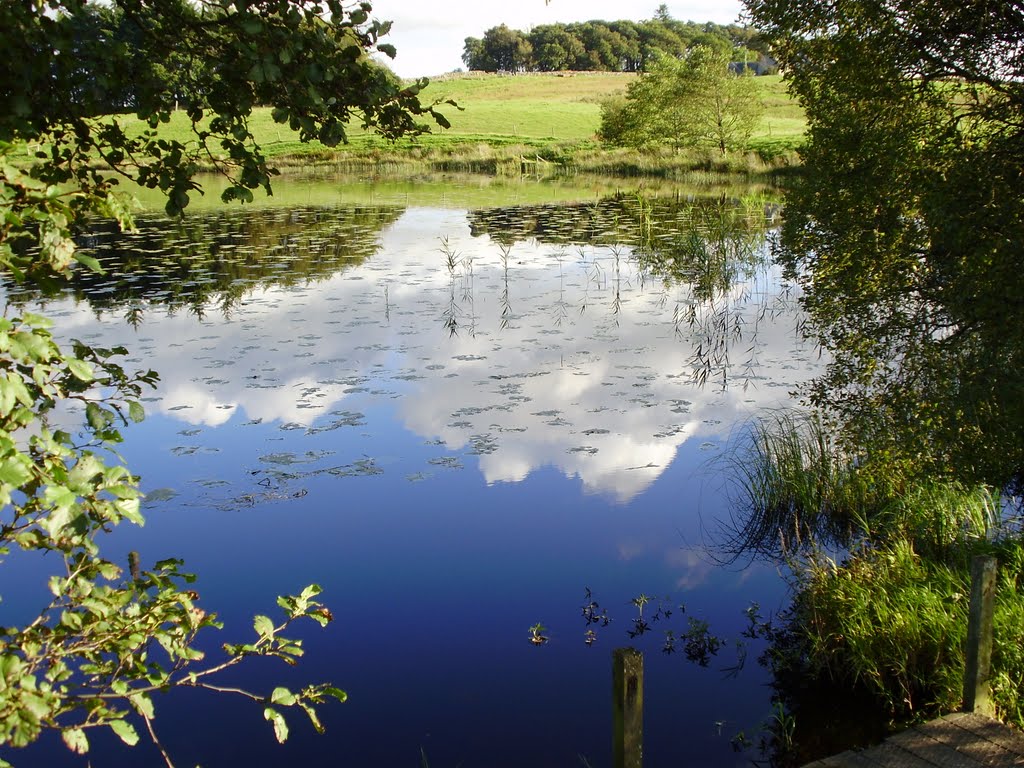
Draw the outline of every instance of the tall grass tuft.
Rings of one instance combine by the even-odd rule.
[[[834,724],[819,715],[833,710],[828,697],[857,701],[862,709],[854,715],[874,736],[895,724],[926,718],[958,708],[962,691],[971,558],[978,553],[995,553],[999,562],[993,660],[993,699],[1002,718],[1024,726],[1024,541],[1018,520],[1008,517],[1001,494],[986,486],[967,486],[953,480],[894,473],[888,477],[869,461],[869,448],[854,455],[819,416],[783,413],[755,422],[729,459],[741,512],[728,522],[726,551],[735,557],[745,552],[782,556],[792,575],[793,601],[771,631],[772,644],[763,659],[773,671],[778,699],[795,719],[798,743],[816,742],[831,753],[859,744],[846,733],[827,734]],[[801,765],[823,755],[805,750],[792,759]],[[826,547],[838,548],[840,555],[826,555]]]
[[[808,699],[806,689],[828,690],[833,697],[866,695],[866,708],[860,717],[875,718],[889,725],[925,719],[959,708],[962,692],[970,583],[969,556],[982,550],[996,555],[999,565],[995,605],[992,690],[998,716],[1020,727],[1024,725],[1024,544],[1017,536],[993,542],[958,535],[955,554],[940,561],[918,551],[910,537],[894,538],[882,544],[862,544],[841,563],[817,553],[802,559],[794,572],[794,598],[764,659],[775,675],[778,695],[796,716],[798,732],[829,727],[814,716],[827,703]]]
[[[993,536],[1001,521],[999,496],[986,486],[967,487],[953,480],[908,477],[895,470],[886,473],[870,463],[869,450],[856,454],[844,447],[836,432],[816,413],[781,412],[755,421],[727,456],[734,515],[724,526],[724,550],[732,557],[747,555],[777,557],[797,554],[816,547],[845,548],[865,541],[877,544],[907,538],[919,552],[929,558],[945,563],[976,541]]]
[[[844,546],[864,532],[866,520],[875,514],[889,494],[889,489],[880,488],[859,472],[855,461],[842,450],[829,426],[816,414],[781,412],[754,421],[726,455],[726,473],[730,483],[734,516],[724,523],[719,546],[731,559],[746,555],[778,557],[819,544],[827,546]]]
[[[989,486],[968,487],[958,482],[924,479],[909,485],[902,494],[888,501],[867,524],[866,538],[876,546],[891,542],[909,541],[920,556],[932,562],[966,568],[972,552],[989,540],[1006,533],[1003,523],[999,498]]]

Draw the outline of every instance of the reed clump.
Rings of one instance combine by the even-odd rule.
[[[962,692],[970,582],[969,556],[983,551],[995,554],[1000,563],[995,606],[995,642],[992,661],[992,692],[999,716],[1021,728],[1024,724],[1024,597],[1024,544],[1018,535],[990,542],[967,527],[941,558],[919,550],[912,532],[877,544],[865,543],[838,561],[819,552],[803,558],[793,569],[794,599],[781,621],[779,634],[765,658],[779,680],[802,681],[799,686],[779,693],[792,710],[810,711],[823,702],[806,702],[800,689],[812,680],[826,683],[835,696],[847,691],[867,692],[872,711],[860,716],[877,717],[889,726],[928,718],[960,708]],[[915,528],[932,517],[933,510],[914,523]]]
[[[870,461],[869,451],[845,449],[836,434],[820,416],[782,414],[757,422],[730,457],[738,491],[733,497],[745,511],[726,526],[726,552],[733,558],[745,552],[780,557],[791,573],[793,598],[790,607],[776,619],[764,661],[773,671],[778,699],[795,719],[797,732],[835,752],[858,744],[852,733],[828,735],[829,728],[845,729],[850,717],[876,724],[863,732],[876,736],[897,724],[927,718],[959,708],[963,680],[971,558],[978,553],[994,554],[999,562],[993,659],[993,697],[1000,717],[1024,727],[1024,539],[1014,503],[990,487],[895,471],[888,477]],[[838,697],[858,702],[861,710],[839,722],[819,719],[819,713],[834,711],[826,699]],[[822,754],[804,750],[794,762],[806,762]]]
[[[730,560],[746,556],[782,557],[813,545],[844,546],[864,531],[866,523],[895,495],[895,489],[871,480],[866,472],[859,471],[857,460],[841,447],[832,430],[818,414],[782,412],[752,422],[726,455],[725,477],[730,478],[732,507],[737,512],[716,534],[719,548]]]

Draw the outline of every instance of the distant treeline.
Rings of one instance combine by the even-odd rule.
[[[661,8],[654,19],[642,21],[593,21],[565,24],[560,23],[538,26],[527,32],[511,29],[503,24],[487,30],[482,38],[466,37],[462,59],[468,69],[492,72],[601,71],[641,72],[653,57],[658,54],[679,57],[696,44],[731,54],[732,61],[745,63],[761,74],[774,63],[767,56],[767,43],[756,29],[747,26],[675,21]]]

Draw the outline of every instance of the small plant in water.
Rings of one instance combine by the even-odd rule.
[[[606,609],[601,609],[598,603],[593,599],[591,590],[585,587],[585,600],[587,601],[582,607],[582,614],[588,627],[593,624],[599,624],[603,627],[607,627],[611,620]]]
[[[627,632],[630,638],[634,638],[644,633],[650,629],[650,626],[643,616],[643,610],[645,605],[651,601],[651,598],[645,594],[642,594],[637,597],[632,599],[631,603],[638,608],[639,616],[633,619],[634,629]]]
[[[530,642],[536,645],[542,645],[547,643],[549,639],[546,635],[542,634],[548,629],[541,623],[539,622],[529,628],[530,636]]]
[[[708,622],[691,616],[688,620],[688,627],[683,636],[684,644],[684,652],[687,659],[704,667],[708,666],[712,657],[716,656],[722,645],[722,639],[712,634]]]
[[[662,648],[662,651],[667,654],[675,653],[676,648],[676,640],[675,633],[671,630],[665,630],[665,641]]]

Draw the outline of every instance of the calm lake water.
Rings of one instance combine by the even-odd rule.
[[[122,526],[105,541],[107,555],[122,563],[134,548],[146,563],[175,555],[198,575],[203,607],[218,613],[227,627],[205,638],[212,653],[224,642],[248,642],[254,613],[275,613],[274,597],[317,582],[336,620],[326,629],[299,626],[308,653],[295,669],[261,659],[222,680],[260,690],[327,680],[349,692],[349,701],[324,708],[325,736],[292,716],[290,741],[279,747],[257,704],[187,690],[156,702],[162,739],[180,766],[610,766],[612,649],[630,644],[646,652],[645,753],[648,765],[749,765],[729,744],[740,730],[753,739],[772,708],[753,644],[742,672],[729,674],[745,650],[736,647],[751,601],[769,612],[785,604],[785,584],[772,565],[720,568],[706,550],[717,521],[729,516],[727,445],[752,415],[781,406],[818,365],[815,351],[799,338],[794,294],[769,260],[766,243],[778,213],[772,197],[739,190],[704,197],[671,188],[618,193],[563,185],[354,184],[280,181],[277,199],[255,207],[195,209],[182,224],[143,214],[133,235],[99,231],[85,241],[109,270],[106,276],[83,275],[47,301],[8,284],[7,300],[54,317],[59,337],[130,348],[130,365],[159,370],[162,383],[146,402],[147,420],[126,430],[122,454],[147,491],[145,528]],[[6,563],[1,615],[13,622],[39,611],[51,562]],[[682,642],[665,654],[666,630],[681,636],[692,618],[707,621],[724,646],[706,667],[687,660]],[[157,766],[157,751],[96,736],[93,766]],[[4,755],[19,765],[85,765],[52,739],[24,754]],[[592,598],[612,621],[587,625],[582,609]],[[641,593],[650,630],[631,638]],[[529,627],[541,622],[549,643],[531,644]]]

